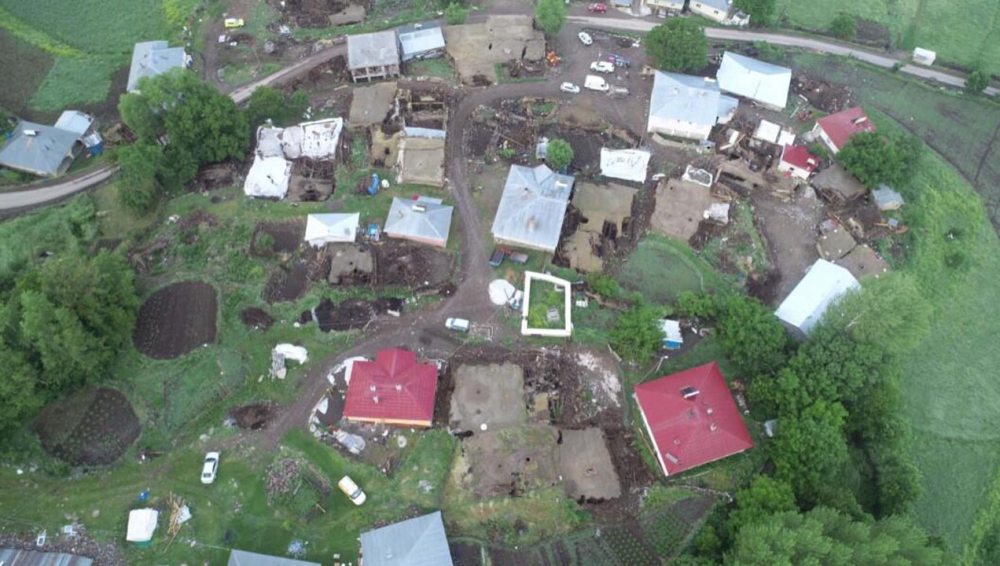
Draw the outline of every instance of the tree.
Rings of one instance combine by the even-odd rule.
[[[841,404],[818,400],[797,415],[782,416],[779,420],[777,430],[769,451],[776,470],[775,477],[791,484],[799,501],[813,502],[821,488],[837,474],[848,461],[847,447],[844,434],[844,425],[847,413]]]
[[[120,184],[117,197],[122,205],[133,212],[142,214],[148,212],[157,199],[159,191],[157,175],[162,166],[163,158],[163,151],[161,146],[147,141],[140,141],[132,145],[123,146],[117,149],[116,155],[120,168]]]
[[[912,166],[921,153],[922,145],[916,138],[908,137],[890,139],[874,132],[863,132],[852,135],[837,155],[837,161],[867,187],[874,188],[880,184],[897,185],[908,179]]]
[[[535,9],[535,19],[538,26],[548,36],[553,37],[557,35],[564,25],[566,18],[566,6],[563,0],[538,0]]]
[[[554,139],[548,142],[545,160],[550,167],[556,170],[562,170],[570,165],[574,156],[574,151],[571,145],[567,142],[561,139]]]
[[[806,513],[791,511],[774,514],[741,529],[736,538],[733,550],[726,556],[726,564],[733,566],[790,566],[800,564],[821,564],[825,566],[851,566],[861,564],[868,566],[885,566],[904,564],[915,566],[935,566],[947,563],[943,551],[932,545],[927,536],[909,517],[892,517],[871,523],[857,521],[846,515],[825,507],[818,507]]]
[[[829,31],[834,36],[843,39],[853,39],[856,34],[856,23],[854,17],[846,13],[839,13],[833,20],[830,25]]]
[[[0,399],[4,399],[0,406],[0,432],[6,438],[11,431],[21,425],[25,419],[34,414],[43,405],[43,399],[35,386],[38,380],[37,371],[24,354],[14,350],[0,340],[0,367],[5,368],[0,374]]]
[[[735,0],[734,5],[741,10],[748,14],[751,18],[751,24],[763,27],[770,25],[776,8],[776,0]]]
[[[447,24],[452,25],[457,25],[464,24],[468,15],[468,9],[456,2],[450,2],[444,12],[444,17]]]
[[[254,128],[265,123],[269,118],[276,126],[286,126],[299,121],[309,105],[308,94],[304,91],[299,90],[288,96],[284,95],[281,91],[268,87],[261,86],[255,89],[248,100],[246,112],[250,126]]]
[[[609,341],[613,349],[623,358],[635,363],[641,363],[648,359],[662,343],[663,336],[658,324],[658,314],[655,308],[645,303],[636,303],[617,318],[615,325],[611,331]]]
[[[755,477],[749,488],[738,490],[735,495],[736,507],[729,515],[726,526],[728,531],[732,534],[738,533],[743,526],[756,523],[761,521],[771,514],[788,511],[793,511],[797,509],[793,490],[789,484],[767,476],[760,475]]]
[[[825,315],[825,321],[842,329],[859,343],[874,345],[893,355],[901,355],[917,347],[929,333],[933,307],[921,292],[915,278],[904,272],[892,272],[870,281],[862,289],[850,292],[840,299]]]
[[[990,75],[980,66],[976,66],[969,74],[966,80],[965,87],[966,91],[973,94],[977,94],[982,92],[990,85],[991,79]]]
[[[177,69],[160,75],[139,80],[140,91],[123,96],[118,106],[123,120],[143,141],[150,143],[166,143],[160,173],[161,180],[170,186],[179,186],[193,178],[201,165],[244,156],[249,142],[249,126],[246,115],[238,109],[234,101],[218,92],[215,88],[201,81],[192,73]]]
[[[655,68],[667,71],[696,71],[706,66],[708,45],[703,28],[695,20],[687,18],[673,18],[653,28],[646,36],[645,47],[647,57]]]

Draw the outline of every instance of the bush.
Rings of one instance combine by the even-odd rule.
[[[990,84],[991,78],[989,74],[981,67],[977,67],[968,74],[965,86],[967,92],[974,94],[982,93]]]
[[[610,334],[610,343],[613,349],[624,359],[634,363],[642,363],[649,359],[662,343],[663,336],[658,324],[659,314],[653,306],[639,302],[635,304],[619,316]]]
[[[554,139],[548,142],[545,161],[553,170],[562,170],[570,165],[574,156],[574,151],[571,145],[567,142],[561,139]]]
[[[444,16],[445,20],[448,25],[457,25],[464,24],[467,18],[469,10],[456,2],[451,2],[444,11]]]
[[[830,25],[829,31],[834,36],[843,39],[853,39],[856,34],[856,23],[854,17],[846,13],[841,13],[834,18]]]
[[[614,300],[622,296],[623,290],[614,278],[602,272],[592,272],[587,277],[587,284],[589,289],[598,295],[606,299]]]

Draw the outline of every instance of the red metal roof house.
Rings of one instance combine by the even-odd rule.
[[[430,427],[433,417],[437,384],[437,368],[434,364],[418,363],[416,354],[406,350],[392,349],[378,352],[374,361],[358,361],[354,363],[343,414],[348,420],[406,426]]]
[[[818,135],[835,155],[848,141],[853,134],[864,132],[875,132],[876,128],[874,124],[860,107],[855,107],[818,119],[812,132]]]
[[[820,161],[809,152],[808,148],[804,146],[793,146],[785,145],[778,166],[778,170],[791,176],[806,179],[814,172]]]
[[[672,475],[753,448],[753,443],[717,363],[706,364],[635,386],[634,391],[647,432],[652,441],[659,462],[666,475]]]

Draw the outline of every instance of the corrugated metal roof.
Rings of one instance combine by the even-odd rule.
[[[58,553],[31,551],[3,548],[0,552],[0,565],[7,566],[91,566],[93,562],[92,558],[79,556],[66,553]]]
[[[401,27],[397,30],[402,53],[402,60],[407,61],[418,55],[432,51],[443,49],[445,45],[445,40],[439,22],[432,21]]]
[[[400,62],[395,29],[386,31],[348,36],[347,42],[348,48],[348,65],[350,69],[360,69],[377,66],[398,64]]]
[[[846,292],[860,287],[859,283],[847,269],[819,258],[813,265],[787,298],[782,302],[775,313],[778,318],[806,334],[819,322],[829,306]]]
[[[94,120],[93,116],[74,110],[68,110],[63,112],[53,127],[70,132],[78,136],[85,134],[92,124]]]
[[[136,43],[134,49],[126,91],[131,92],[135,90],[140,79],[161,74],[171,69],[179,67],[183,68],[185,64],[186,54],[182,47],[169,48],[168,41],[155,41]]]
[[[15,130],[12,136],[0,150],[0,165],[40,175],[55,175],[61,172],[60,168],[64,160],[70,153],[79,136],[71,132],[57,128],[26,121],[22,121]]]
[[[362,551],[365,566],[449,566],[453,565],[440,511],[400,522],[361,534]]]
[[[272,556],[234,549],[231,552],[227,566],[322,566],[318,563],[302,561],[288,558]]]
[[[720,118],[729,114],[738,104],[737,100],[722,95],[717,82],[707,78],[656,71],[654,78],[654,84],[650,101],[650,123],[655,118],[670,121],[677,121],[704,126],[714,126]]]
[[[453,211],[453,207],[441,204],[441,200],[421,197],[416,200],[396,197],[393,201],[383,231],[388,235],[398,237],[409,237],[424,240],[432,240],[440,242],[442,246],[446,245],[448,239]]]
[[[573,177],[555,173],[544,164],[533,168],[512,164],[492,228],[492,233],[496,238],[535,248],[554,250],[558,243],[567,206],[574,182]]]
[[[791,70],[730,52],[725,52],[717,76],[719,87],[723,90],[764,104],[773,107],[784,108],[787,103],[788,94],[791,78]]]
[[[407,421],[432,421],[437,387],[437,367],[431,363],[418,363],[416,354],[408,350],[392,349],[377,352],[375,361],[358,361],[354,363],[343,414],[348,419],[373,419]]]

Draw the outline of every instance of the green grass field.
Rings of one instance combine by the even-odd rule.
[[[700,291],[720,288],[728,284],[722,275],[718,274],[705,260],[695,255],[687,245],[673,239],[651,234],[641,241],[616,276],[619,282],[626,290],[640,292],[647,300],[659,303],[673,303],[682,291]]]
[[[947,62],[968,68],[981,62],[990,73],[1000,73],[1000,43],[997,38],[1000,27],[1000,4],[994,0],[974,0],[959,5],[947,0],[844,0],[840,2],[777,0],[777,13],[779,18],[786,18],[789,25],[803,29],[825,31],[838,13],[846,13],[885,26],[891,34],[893,45],[903,49],[911,49],[917,46],[936,51],[940,62]]]

